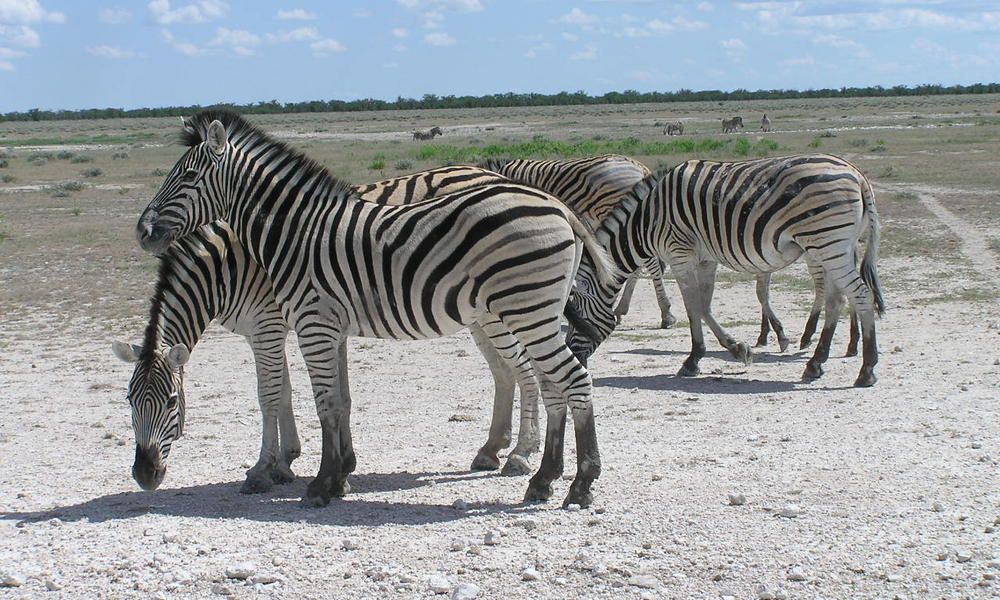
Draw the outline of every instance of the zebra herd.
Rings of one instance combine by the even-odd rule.
[[[137,222],[137,238],[142,249],[160,256],[160,269],[142,345],[112,344],[117,357],[136,364],[128,387],[136,444],[133,477],[146,490],[161,484],[171,446],[184,430],[183,367],[210,321],[247,337],[255,356],[263,438],[258,462],[248,472],[243,492],[258,492],[294,478],[290,465],[302,452],[292,411],[285,343],[288,331],[294,328],[308,371],[323,435],[320,472],[308,485],[304,503],[321,506],[349,491],[348,476],[357,466],[351,435],[346,340],[354,336],[406,340],[442,337],[468,327],[495,380],[494,411],[489,436],[473,462],[473,469],[499,468],[498,452],[510,444],[514,387],[521,388],[519,439],[504,468],[505,475],[528,474],[528,456],[539,448],[538,397],[546,409],[546,429],[541,464],[528,483],[525,500],[547,500],[562,473],[566,412],[573,416],[578,468],[563,505],[589,506],[601,468],[587,359],[617,325],[616,299],[644,268],[654,276],[664,327],[674,322],[661,274],[668,264],[681,289],[693,345],[678,375],[695,376],[705,351],[702,322],[737,359],[750,363],[750,348],[727,334],[710,313],[717,264],[757,275],[763,322],[784,336],[766,295],[770,274],[804,256],[816,286],[815,318],[822,298],[825,323],[803,378],[820,377],[845,297],[860,320],[864,360],[855,385],[871,386],[877,357],[874,318],[885,309],[876,268],[880,228],[870,184],[862,173],[844,160],[823,154],[725,163],[693,159],[656,176],[633,159],[612,155],[566,161],[494,161],[481,166],[444,167],[363,186],[351,186],[233,112],[208,110],[184,121],[182,138],[187,148]],[[561,317],[569,321],[569,335],[563,337]]]

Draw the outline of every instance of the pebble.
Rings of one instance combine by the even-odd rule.
[[[279,577],[273,574],[259,574],[255,575],[251,578],[251,582],[255,584],[266,585],[272,584],[281,581]]]
[[[58,591],[63,589],[63,585],[56,581],[50,578],[47,578],[44,583],[47,590],[52,591]]]
[[[452,541],[449,547],[450,551],[455,552],[462,551],[465,547],[465,543],[460,540]]]
[[[541,574],[536,569],[528,567],[524,569],[521,573],[521,579],[524,581],[539,581],[541,578]]]
[[[220,583],[214,583],[211,587],[211,591],[213,594],[225,596],[231,596],[233,593],[231,589],[227,585]]]
[[[982,443],[977,441],[971,443],[971,448],[974,449],[981,449],[982,447]]]
[[[167,532],[162,535],[162,539],[163,543],[174,543],[178,541],[179,537],[176,532]]]
[[[774,594],[766,585],[761,584],[756,587],[757,597],[760,600],[774,600]]]
[[[428,589],[435,594],[445,594],[451,591],[451,585],[447,578],[441,573],[432,573],[428,579]]]
[[[797,566],[791,568],[787,575],[787,579],[790,581],[794,581],[798,582],[805,581],[807,578],[806,574],[802,568]]]
[[[941,512],[945,509],[942,503],[937,501],[932,504],[932,510],[935,512]]]
[[[799,506],[795,504],[787,504],[780,510],[779,515],[786,518],[797,518],[801,514],[801,510]]]
[[[730,505],[735,506],[743,506],[746,502],[746,498],[744,494],[740,493],[729,493],[728,496],[728,501]]]
[[[652,575],[637,574],[629,577],[628,584],[631,586],[647,589],[656,589],[659,585],[659,581]]]
[[[468,506],[467,502],[461,499],[457,499],[451,504],[454,509],[463,511],[467,510]]]
[[[538,522],[535,518],[529,517],[521,517],[514,521],[514,526],[522,528],[526,530],[535,530],[538,526]]]
[[[359,543],[355,540],[350,538],[345,538],[347,539],[342,540],[342,549],[350,551],[359,549],[360,547]]]
[[[500,539],[501,535],[499,531],[493,530],[488,532],[484,536],[484,544],[488,546],[495,546],[500,544]]]
[[[0,579],[0,587],[19,587],[25,584],[26,580],[24,576],[18,573],[5,573]]]
[[[476,584],[470,583],[460,583],[454,590],[452,593],[452,600],[471,600],[478,597],[481,590]]]
[[[663,477],[662,476],[661,474],[654,474],[651,476],[651,480],[655,482],[657,481],[661,481]]]
[[[579,504],[571,503],[566,506],[565,509],[570,512],[577,512],[581,510],[581,506]]]
[[[256,567],[250,563],[237,563],[226,568],[225,573],[226,577],[230,579],[245,580],[250,578],[256,574]]]
[[[609,571],[608,567],[602,562],[597,562],[591,570],[594,575],[598,576],[602,576],[606,575]]]
[[[893,347],[892,352],[893,353],[901,353],[903,350],[904,349],[900,346],[897,345]]]
[[[955,560],[959,563],[963,563],[971,561],[972,557],[971,553],[965,552],[960,552],[955,553]]]

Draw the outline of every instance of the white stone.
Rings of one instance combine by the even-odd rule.
[[[757,596],[759,600],[774,600],[774,594],[770,591],[766,585],[761,584],[756,587]]]
[[[941,512],[945,509],[942,503],[937,501],[932,504],[932,510],[935,512]]]
[[[805,581],[807,578],[805,571],[799,566],[793,566],[789,571],[787,575],[787,580],[798,582]]]
[[[728,493],[728,501],[730,505],[735,506],[743,506],[746,502],[746,497],[741,493]]]
[[[491,530],[484,535],[484,544],[488,546],[495,546],[500,544],[501,533],[495,530]]]
[[[52,591],[58,591],[62,589],[63,585],[56,581],[48,577],[45,581],[45,586],[47,590]]]
[[[463,511],[467,510],[468,506],[467,502],[461,499],[457,499],[452,503],[452,507],[457,510]]]
[[[356,550],[360,548],[359,544],[356,540],[349,538],[342,540],[342,548],[345,550]]]
[[[452,593],[452,600],[472,600],[478,597],[481,590],[476,584],[470,583],[460,583],[454,590]]]
[[[795,504],[786,504],[781,510],[779,514],[781,517],[790,518],[797,518],[801,514],[801,510],[799,506]]]
[[[251,577],[251,582],[255,584],[268,585],[280,581],[280,579],[277,575],[271,574],[258,574]]]
[[[537,581],[541,579],[541,574],[536,569],[528,567],[524,569],[521,573],[522,580],[527,581]]]
[[[594,575],[600,576],[604,576],[609,572],[609,568],[602,562],[597,562],[591,570]]]
[[[529,517],[521,517],[514,521],[514,526],[522,528],[526,530],[535,530],[538,526],[538,522],[535,518]]]
[[[635,574],[629,578],[628,583],[631,586],[647,589],[656,589],[659,585],[659,581],[653,575]]]
[[[452,587],[449,581],[442,573],[437,572],[431,574],[428,579],[427,586],[429,590],[435,594],[445,594],[451,591]]]
[[[581,506],[580,505],[575,503],[571,503],[566,506],[565,509],[570,512],[577,512],[581,510]]]
[[[465,547],[465,543],[460,540],[455,540],[451,542],[449,547],[450,551],[455,552],[462,551]]]
[[[969,562],[972,558],[971,554],[967,552],[960,551],[955,554],[955,558],[956,562],[961,563]]]
[[[0,578],[0,587],[19,587],[25,584],[26,579],[22,574],[16,573],[4,573]]]
[[[256,567],[251,563],[245,562],[243,563],[237,563],[226,568],[225,573],[227,578],[240,580],[244,580],[248,579],[256,574]]]
[[[231,589],[227,586],[221,583],[214,583],[211,587],[211,591],[213,594],[225,596],[231,596],[233,593]]]

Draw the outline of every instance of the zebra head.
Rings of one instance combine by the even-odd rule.
[[[232,152],[227,129],[219,119],[213,119],[208,123],[204,112],[190,120],[184,120],[183,140],[189,147],[172,169],[150,203],[142,213],[137,224],[137,236],[140,247],[144,250],[158,255],[166,251],[172,242],[190,233],[196,229],[225,215],[229,205],[224,178],[226,162]]]
[[[112,345],[113,352],[123,361],[136,364],[128,388],[127,395],[131,408],[133,429],[136,441],[135,458],[131,475],[144,490],[154,490],[161,484],[166,471],[165,461],[169,454],[173,442],[182,435],[185,421],[185,401],[183,387],[183,367],[189,358],[189,350],[181,343],[165,351],[155,350],[146,352],[142,347],[115,341]]]
[[[618,289],[601,283],[598,277],[593,263],[588,254],[584,253],[579,266],[570,299],[567,305],[567,317],[571,316],[571,308],[573,313],[567,338],[567,345],[579,361],[585,366],[589,357],[597,348],[613,332],[617,321],[614,312],[614,305]],[[580,326],[579,321],[583,321],[588,327]]]

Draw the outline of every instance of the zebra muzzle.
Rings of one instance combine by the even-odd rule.
[[[148,491],[154,490],[161,484],[165,474],[166,466],[161,463],[158,451],[151,449],[143,449],[137,445],[135,459],[132,469],[132,476],[142,489]]]

